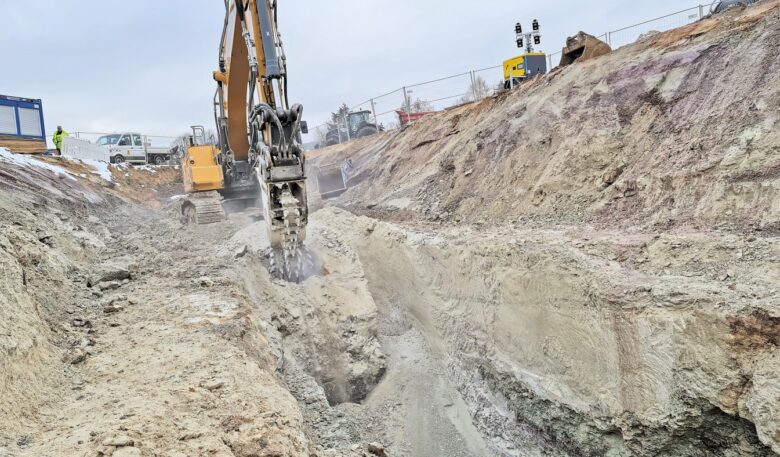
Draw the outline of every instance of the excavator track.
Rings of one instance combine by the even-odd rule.
[[[187,223],[202,225],[216,223],[225,220],[226,216],[222,203],[222,197],[218,192],[215,191],[211,192],[205,192],[192,194],[188,196],[182,207],[182,212]]]
[[[303,277],[303,259],[302,246],[305,230],[302,206],[289,189],[284,189],[279,198],[280,207],[276,211],[278,216],[281,211],[281,218],[271,218],[267,220],[272,221],[270,227],[272,240],[278,240],[277,244],[272,242],[272,249],[273,253],[271,261],[272,267],[272,272],[280,277],[289,281],[300,281]]]

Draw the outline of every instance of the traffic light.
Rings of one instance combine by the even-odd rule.
[[[517,47],[519,48],[523,48],[524,46],[524,39],[522,38],[518,38],[517,41]]]
[[[520,23],[516,23],[515,30],[516,34],[522,34],[522,25]]]
[[[539,45],[541,44],[541,35],[535,35],[534,38],[534,44]]]
[[[534,31],[539,31],[540,29],[539,23],[538,20],[534,19],[532,23],[533,32]]]

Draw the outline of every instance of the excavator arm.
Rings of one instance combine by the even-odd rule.
[[[273,264],[277,273],[290,279],[296,279],[300,276],[301,251],[308,215],[303,149],[299,138],[306,128],[302,118],[302,106],[288,104],[286,59],[277,27],[277,0],[225,0],[226,14],[220,47],[219,70],[213,73],[218,86],[214,102],[221,158],[225,181],[223,195],[228,200],[233,195],[242,196],[259,188],[261,194],[271,245],[274,251]]]

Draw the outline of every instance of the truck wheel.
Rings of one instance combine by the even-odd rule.
[[[327,146],[325,147],[333,146],[339,144],[339,142],[335,140],[327,140],[325,145]]]
[[[125,158],[121,155],[116,155],[113,160],[115,164],[120,164],[125,162]]]
[[[378,129],[376,127],[372,126],[365,126],[358,131],[357,138],[362,138],[373,135],[377,133],[378,133]]]
[[[159,156],[159,155],[154,158],[154,164],[159,166],[163,165],[166,161],[164,156]]]

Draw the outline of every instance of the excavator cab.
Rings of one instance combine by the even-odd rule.
[[[223,171],[219,161],[220,151],[213,145],[207,145],[205,141],[205,129],[200,126],[193,126],[193,134],[189,139],[189,144],[185,153],[182,159],[182,167],[186,192],[218,191],[224,188],[225,180]]]
[[[181,209],[184,220],[189,223],[198,224],[206,224],[218,222],[224,220],[226,216],[222,203],[221,191],[225,188],[225,178],[224,171],[220,163],[221,153],[217,147],[206,143],[205,138],[205,129],[200,126],[193,126],[193,135],[189,137],[187,149],[182,158],[182,171],[185,190],[188,196],[184,199]]]

